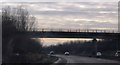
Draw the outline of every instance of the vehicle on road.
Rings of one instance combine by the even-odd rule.
[[[116,57],[120,57],[120,51],[117,51],[115,54]]]
[[[102,56],[102,53],[101,52],[97,52],[97,54],[96,54],[98,58]]]
[[[47,55],[54,55],[54,51],[49,51],[51,52]]]
[[[67,55],[71,54],[68,52],[63,53],[66,55]]]

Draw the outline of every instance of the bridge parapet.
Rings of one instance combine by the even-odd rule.
[[[45,32],[49,32],[47,31],[54,32],[85,32],[98,33],[118,33],[118,31],[114,30],[104,30],[92,29],[56,29],[44,28],[39,28],[41,29],[37,29],[33,31]]]

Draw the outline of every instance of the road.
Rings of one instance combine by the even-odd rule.
[[[106,65],[106,63],[110,64],[114,64],[115,65],[115,64],[119,65],[120,62],[119,61],[109,60],[102,59],[98,58],[84,57],[77,56],[73,56],[69,55],[71,56],[60,55],[56,55],[57,57],[66,59],[67,60],[67,64],[75,64],[80,63],[93,64],[91,65],[96,64],[103,64],[101,65],[105,64]]]

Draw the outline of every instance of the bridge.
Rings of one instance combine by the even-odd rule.
[[[39,29],[31,31],[25,33],[25,35],[28,35],[33,38],[91,38],[106,39],[112,39],[116,38],[120,36],[120,33],[116,32],[118,31],[110,30],[103,30],[89,29],[49,29],[43,28],[45,29]]]
[[[89,38],[94,39],[92,41],[94,45],[94,52],[97,53],[98,49],[97,48],[98,44],[97,46],[97,39],[110,39],[108,40],[114,39],[118,40],[117,46],[118,46],[117,48],[119,49],[119,42],[120,33],[116,31],[112,30],[102,30],[88,29],[73,29],[75,30],[71,29],[41,29],[34,31],[30,31],[25,34],[26,35],[28,35],[32,38]]]
[[[98,47],[97,43],[97,39],[109,39],[109,40],[113,39],[118,40],[117,47],[118,51],[119,49],[119,41],[120,33],[116,32],[118,31],[108,30],[87,30],[89,29],[84,30],[76,29],[77,30],[65,29],[41,29],[32,31],[26,32],[24,32],[24,35],[28,35],[30,39],[31,38],[89,38],[93,39],[92,42],[94,45],[94,50],[95,54],[96,54],[98,50],[97,47]]]

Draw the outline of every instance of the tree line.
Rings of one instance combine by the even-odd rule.
[[[93,41],[86,41],[88,42],[84,41],[85,42],[81,41],[77,40],[78,41],[73,41],[65,42],[61,44],[55,45],[53,45],[46,47],[45,48],[46,53],[50,53],[48,52],[53,51],[57,54],[63,54],[67,51],[71,53],[69,54],[77,55],[92,56],[94,56],[96,52],[95,51],[95,46],[97,43],[97,52],[100,52],[104,55],[114,55],[115,53],[114,54],[111,52],[116,52],[118,49],[118,40],[116,39],[104,39],[106,40],[97,41],[94,45]]]

